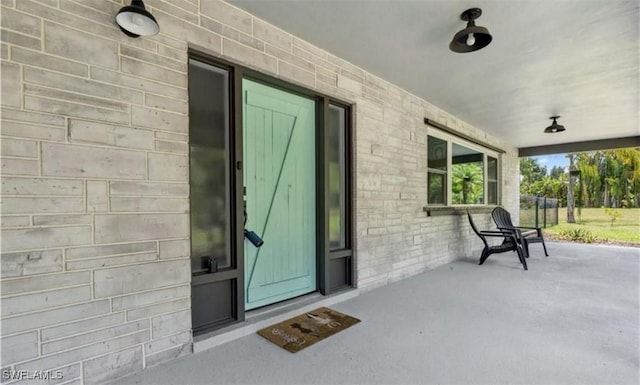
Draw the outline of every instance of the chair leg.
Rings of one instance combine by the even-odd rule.
[[[481,257],[479,261],[479,265],[481,265],[485,262],[489,255],[489,249],[486,247],[485,247],[482,252]]]
[[[546,246],[543,237],[542,239],[542,243],[546,258],[547,257],[549,256],[547,252]]]
[[[530,257],[529,248],[529,244],[526,238],[523,237],[522,242],[522,246],[523,252],[525,257],[528,258]]]
[[[520,246],[516,246],[516,251],[520,261],[522,264],[524,268],[524,270],[528,270],[528,265],[527,267],[526,259],[523,254],[522,249]]]

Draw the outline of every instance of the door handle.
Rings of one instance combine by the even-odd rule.
[[[257,248],[261,247],[264,243],[264,242],[255,232],[245,229],[244,230],[244,236]]]
[[[257,248],[258,248],[262,246],[264,242],[262,238],[255,233],[254,231],[248,230],[245,227],[244,232],[244,236]],[[246,209],[246,199],[244,202],[244,225],[246,225],[248,217],[248,215]]]

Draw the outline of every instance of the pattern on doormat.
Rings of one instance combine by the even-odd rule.
[[[360,322],[361,320],[325,307],[321,307],[312,311],[308,312],[274,325],[261,329],[257,333],[268,340],[288,351],[294,353]]]

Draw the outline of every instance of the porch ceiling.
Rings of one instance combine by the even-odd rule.
[[[233,4],[362,68],[407,90],[492,135],[503,138],[518,148],[639,136],[639,46],[640,3],[636,0],[555,1],[549,0],[500,1],[496,0],[366,1],[229,0]],[[448,46],[454,34],[466,26],[458,17],[463,10],[478,6],[484,11],[476,24],[488,28],[494,41],[482,50],[465,54],[451,53]],[[561,115],[559,122],[568,130],[557,134],[543,134],[551,115]]]

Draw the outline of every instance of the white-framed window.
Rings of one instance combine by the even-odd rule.
[[[499,153],[479,145],[440,131],[435,129],[429,129],[427,140],[427,172],[428,206],[482,205],[499,205],[499,166],[500,158]]]

